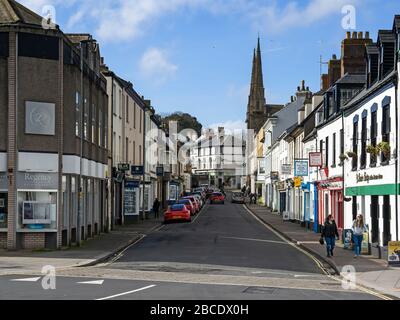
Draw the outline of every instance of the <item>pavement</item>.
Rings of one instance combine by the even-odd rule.
[[[10,251],[0,249],[0,275],[15,274],[23,274],[27,272],[36,272],[46,265],[54,266],[57,269],[62,269],[74,267],[82,267],[95,265],[104,262],[113,257],[130,245],[141,239],[162,225],[162,218],[154,219],[155,218],[138,222],[140,223],[124,226],[116,226],[115,230],[105,233],[83,242],[81,246],[77,247],[72,247],[59,250],[28,250]]]
[[[307,229],[303,227],[298,223],[283,220],[281,215],[273,212],[266,207],[256,204],[246,204],[246,207],[252,211],[257,217],[287,239],[315,256],[325,264],[330,266],[334,270],[336,274],[345,275],[349,267],[354,269],[356,273],[355,279],[358,284],[378,291],[385,294],[395,297],[400,298],[400,268],[389,268],[387,262],[369,255],[364,255],[354,260],[354,252],[348,249],[344,249],[342,243],[337,243],[336,249],[334,253],[334,257],[330,258],[326,257],[326,252],[325,245],[319,244],[320,234]]]

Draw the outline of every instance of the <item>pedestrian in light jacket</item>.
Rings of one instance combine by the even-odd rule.
[[[364,219],[363,217],[360,213],[355,220],[354,219],[352,227],[353,235],[353,239],[355,255],[354,258],[356,258],[360,256],[361,252],[361,248],[363,239],[363,235],[366,230],[367,232],[367,228],[365,224],[364,223]]]
[[[333,256],[333,252],[335,247],[335,243],[336,237],[338,240],[339,236],[337,226],[334,220],[332,215],[328,215],[328,216],[322,229],[321,238],[322,236],[325,240],[327,252],[327,257],[329,257]]]

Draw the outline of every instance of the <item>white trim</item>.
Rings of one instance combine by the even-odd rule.
[[[58,154],[44,153],[18,152],[18,171],[27,172],[58,172]]]
[[[108,165],[100,163],[86,159],[83,159],[82,171],[82,175],[94,178],[105,179]],[[80,157],[71,155],[63,155],[63,174],[73,174],[80,175]]]

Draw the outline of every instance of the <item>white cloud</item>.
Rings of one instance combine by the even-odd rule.
[[[340,16],[342,7],[349,4],[354,5],[358,4],[360,0],[310,0],[306,6],[299,6],[299,1],[295,2],[289,2],[286,6],[282,7],[278,6],[276,2],[274,2],[268,5],[259,7],[258,10],[249,12],[248,16],[253,19],[254,27],[267,31],[267,32],[278,33],[294,27],[304,27],[318,22],[330,16],[335,15]],[[338,20],[338,25],[340,25],[341,20]]]
[[[176,72],[178,70],[178,66],[169,61],[167,52],[158,48],[149,48],[143,55],[140,60],[139,65],[140,72],[147,78],[154,80],[156,83],[160,84],[166,81],[172,77]]]

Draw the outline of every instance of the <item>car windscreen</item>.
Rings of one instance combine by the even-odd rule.
[[[222,194],[220,193],[213,193],[213,196],[222,196]]]
[[[191,205],[191,204],[190,200],[180,200],[176,203],[180,204],[189,205]]]
[[[182,204],[179,204],[171,206],[170,210],[173,211],[180,211],[184,210],[184,207],[186,207]]]

